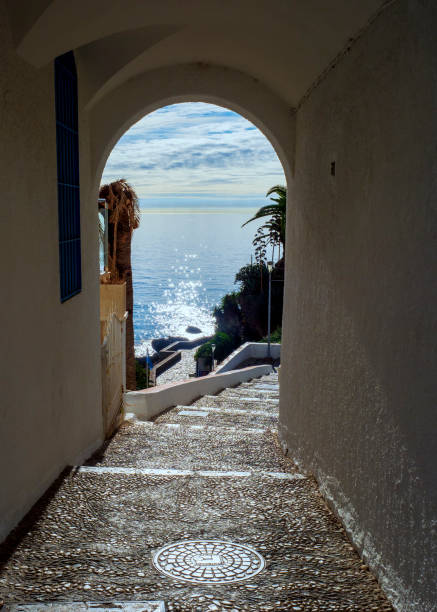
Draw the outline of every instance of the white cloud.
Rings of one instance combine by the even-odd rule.
[[[263,196],[273,184],[286,183],[282,167],[270,143],[255,126],[239,115],[224,108],[202,103],[183,103],[162,108],[145,117],[129,129],[114,148],[107,162],[101,182],[107,182],[122,178],[127,179],[135,188],[140,197],[163,196],[170,194],[193,195],[214,195],[234,197],[245,196]]]

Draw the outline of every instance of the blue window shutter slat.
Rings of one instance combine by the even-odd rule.
[[[58,206],[60,281],[61,302],[64,302],[81,291],[81,253],[80,230],[80,205],[78,115],[77,76],[73,52],[69,52],[55,59],[55,90],[56,136],[58,179]]]

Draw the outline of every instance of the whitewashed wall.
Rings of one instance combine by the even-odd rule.
[[[53,65],[37,70],[18,58],[13,48],[3,2],[0,2],[0,185],[0,250],[2,297],[0,301],[0,317],[2,322],[0,375],[2,393],[0,406],[0,541],[33,504],[66,465],[80,462],[98,446],[102,438],[100,378],[97,218],[95,198],[91,201],[89,191],[89,159],[85,124],[81,124],[81,211],[83,267],[82,272],[83,292],[62,305],[59,298],[59,271]]]
[[[123,417],[123,398],[126,387],[126,327],[127,311],[124,317],[120,318],[114,313],[110,317],[105,327],[105,336],[101,348],[102,403],[102,412],[104,432],[106,439],[112,434],[120,424]]]
[[[363,554],[400,610],[423,612],[437,609],[437,540],[435,532],[437,509],[436,431],[437,365],[435,345],[437,324],[436,208],[437,76],[437,3],[400,0],[379,17],[311,93],[298,110],[295,175],[289,187],[286,294],[283,328],[281,384],[281,434],[284,444],[306,469],[314,473]],[[331,162],[336,162],[336,176],[331,176]]]

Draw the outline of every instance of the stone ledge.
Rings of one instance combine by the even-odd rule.
[[[259,342],[246,342],[230,354],[216,369],[214,374],[216,375],[235,369],[244,364],[244,362],[250,359],[269,359],[267,356],[268,344]],[[276,361],[276,360],[280,359],[281,344],[277,343],[271,343],[271,358]]]
[[[129,413],[133,413],[140,419],[149,420],[172,406],[181,405],[186,405],[201,396],[216,393],[224,389],[255,378],[260,377],[271,372],[271,366],[267,364],[211,375],[179,382],[171,383],[139,391],[132,391],[125,393],[124,399],[125,411]]]

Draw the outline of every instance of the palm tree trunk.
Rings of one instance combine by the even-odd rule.
[[[134,189],[123,179],[108,184],[100,186],[99,197],[105,199],[109,206],[110,213],[108,221],[108,246],[111,276],[111,283],[126,282],[126,309],[128,313],[126,324],[126,383],[127,389],[136,390],[136,370],[134,346],[133,301],[133,290],[131,256],[131,243],[133,231],[139,226],[140,218],[138,199]]]

